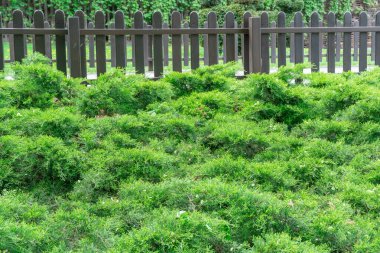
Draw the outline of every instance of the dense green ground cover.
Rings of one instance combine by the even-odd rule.
[[[0,251],[13,252],[297,252],[380,252],[380,69],[358,75],[350,73],[335,75],[318,73],[302,74],[302,66],[281,69],[278,73],[269,75],[252,75],[244,80],[233,79],[235,66],[229,65],[202,68],[192,73],[173,73],[159,81],[150,81],[138,76],[125,76],[118,71],[106,74],[86,87],[78,80],[68,79],[47,65],[41,64],[38,59],[14,67],[16,81],[0,81]]]

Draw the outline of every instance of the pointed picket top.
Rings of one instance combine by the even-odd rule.
[[[319,23],[319,13],[315,11],[311,14],[310,18],[312,23],[314,19],[314,21],[315,23],[317,19]]]

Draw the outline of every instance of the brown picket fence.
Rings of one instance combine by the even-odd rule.
[[[310,62],[312,66],[311,71],[320,71],[322,59],[326,57],[327,72],[333,73],[337,70],[336,63],[343,60],[342,71],[352,71],[352,62],[358,61],[358,72],[365,71],[368,67],[368,56],[375,65],[380,65],[380,13],[376,14],[371,22],[366,12],[361,12],[357,22],[349,12],[344,15],[343,23],[338,21],[334,13],[329,13],[323,21],[317,12],[312,14],[308,26],[304,21],[301,13],[296,13],[292,22],[287,27],[285,12],[278,13],[277,21],[269,22],[269,15],[265,12],[259,17],[253,17],[249,12],[245,13],[242,20],[236,20],[232,12],[226,13],[222,27],[218,26],[216,13],[210,12],[205,23],[201,25],[197,12],[191,12],[188,23],[184,21],[181,12],[172,12],[170,24],[164,22],[161,12],[153,13],[151,25],[146,23],[141,12],[135,12],[132,28],[126,28],[123,13],[119,11],[115,13],[113,22],[106,25],[104,12],[99,11],[95,13],[94,22],[87,22],[83,11],[77,11],[73,17],[66,18],[62,11],[56,10],[53,27],[46,21],[42,11],[35,11],[33,18],[33,27],[25,28],[23,13],[17,9],[13,14],[13,19],[4,27],[0,24],[0,34],[9,41],[9,59],[5,60],[3,38],[0,42],[0,70],[4,70],[5,63],[16,61],[20,62],[27,54],[27,36],[32,36],[33,51],[42,53],[56,63],[56,68],[73,77],[88,77],[88,68],[96,68],[97,77],[106,72],[108,62],[114,67],[124,69],[131,63],[137,75],[152,72],[152,78],[159,78],[163,76],[165,66],[172,64],[172,71],[183,72],[186,65],[193,70],[203,65],[213,65],[221,62],[242,61],[242,76],[252,73],[268,73],[273,69],[292,63]],[[110,44],[111,49],[110,59],[107,58],[106,48]],[[131,47],[132,56],[127,55],[127,50]],[[221,37],[224,43],[218,43]],[[55,55],[51,52],[55,47]]]

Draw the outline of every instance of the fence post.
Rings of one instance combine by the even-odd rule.
[[[264,73],[269,73],[270,71],[269,52],[269,34],[267,33],[265,34],[261,34],[261,54],[262,62],[261,71]],[[270,27],[269,26],[269,16],[267,12],[263,12],[261,16],[261,27],[266,28]]]
[[[261,71],[261,33],[260,29],[261,23],[261,19],[257,17],[251,17],[249,20],[249,38],[250,60],[250,72],[253,73],[260,73]]]
[[[367,55],[368,51],[367,46],[368,33],[366,32],[360,32],[359,47],[360,47],[359,54],[359,72],[366,71],[367,67]],[[359,17],[359,25],[362,26],[367,26],[368,24],[368,16],[366,12],[362,12]]]
[[[327,54],[328,68],[328,72],[330,73],[334,73],[335,71],[335,48],[336,50],[335,43],[335,33],[329,31],[328,36]],[[328,27],[334,27],[336,23],[336,21],[335,14],[331,12],[328,15],[327,20],[328,18]]]
[[[136,34],[134,38],[135,40],[135,54],[134,52],[135,60],[135,66],[136,74],[144,74],[145,72],[145,56],[146,52],[144,50],[144,39],[143,35],[138,35]],[[135,13],[134,18],[134,28],[137,29],[144,29],[143,12],[139,11]]]
[[[375,35],[375,64],[378,66],[380,66],[380,32],[376,32]],[[376,26],[380,27],[380,12],[377,12],[376,15]]]
[[[320,46],[319,33],[311,33],[310,46],[310,50],[309,55],[310,53],[310,59],[312,66],[312,71],[315,72],[319,71],[320,65]],[[319,16],[317,12],[313,12],[311,16],[310,27],[319,27]]]
[[[79,17],[71,17],[68,19],[69,23],[68,29],[69,39],[70,54],[71,64],[70,69],[71,77],[77,78],[82,76],[81,69],[81,60],[80,39],[80,26]]]
[[[81,58],[80,56],[81,64],[81,76],[85,78],[87,77],[87,69],[86,50],[86,39],[85,35],[80,35],[80,50]],[[76,11],[75,14],[79,19],[79,25],[80,29],[84,29],[86,28],[86,24],[85,15],[83,11]]]
[[[345,32],[343,35],[343,71],[350,71],[351,69],[351,33],[349,32]],[[344,16],[344,27],[351,27],[352,25],[352,16],[350,12],[346,12]]]
[[[15,34],[14,37],[14,53],[15,61],[21,62],[22,60],[26,55],[25,44],[25,40],[24,35],[20,34]],[[19,10],[15,10],[13,13],[13,28],[23,28],[24,26],[23,17],[23,13]]]

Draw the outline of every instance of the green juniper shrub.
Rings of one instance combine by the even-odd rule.
[[[271,233],[263,235],[262,237],[253,237],[253,245],[252,249],[243,252],[249,253],[247,252],[275,253],[302,253],[306,252],[311,253],[325,253],[329,252],[328,247],[324,246],[316,246],[309,241],[303,241],[299,238],[291,238],[290,234],[284,233]]]
[[[9,127],[8,134],[14,134],[32,136],[47,135],[67,140],[76,136],[80,130],[83,123],[82,116],[72,111],[72,108],[64,107],[60,108],[54,108],[43,111],[39,109],[21,110],[17,110],[17,113],[7,120],[2,122]]]
[[[62,72],[54,69],[51,66],[40,63],[27,65],[21,64],[17,64],[13,67],[16,73],[15,78],[16,80],[13,87],[11,97],[12,95],[14,105],[20,108],[28,108],[32,107],[45,108],[53,106],[56,102],[55,99],[59,99],[61,96],[61,88],[64,82],[68,82]]]
[[[134,180],[143,178],[148,181],[157,182],[161,181],[165,173],[175,168],[177,163],[174,157],[165,153],[160,152],[148,149],[140,149],[134,148],[128,149],[122,148],[112,149],[112,147],[108,149],[99,149],[93,150],[88,154],[88,158],[85,165],[87,167],[86,171],[82,173],[82,179],[76,183],[73,195],[78,198],[88,200],[93,200],[103,193],[112,193],[116,191],[119,183],[123,180]],[[111,152],[114,156],[108,156]]]
[[[86,91],[80,99],[79,102],[79,107],[82,113],[89,117],[102,116],[106,115],[111,116],[115,114],[125,114],[136,113],[137,110],[144,109],[151,103],[158,102],[162,102],[168,100],[172,97],[172,89],[169,84],[161,81],[157,82],[149,81],[142,76],[127,76],[120,70],[115,70],[100,76]]]
[[[210,92],[194,93],[188,96],[179,98],[179,99],[172,103],[174,108],[179,112],[187,115],[194,116],[198,116],[207,119],[211,119],[217,112],[224,113],[233,113],[235,109],[240,108],[234,102],[228,94],[218,91],[208,91]]]
[[[100,76],[85,92],[80,98],[78,106],[80,111],[85,115],[89,117],[130,113],[134,112],[134,101],[131,87],[131,83],[141,81],[143,78],[139,76],[135,76],[127,77],[121,70],[115,70]]]
[[[35,54],[27,64],[17,64],[14,69],[17,81],[0,81],[0,251],[9,252],[336,252],[380,252],[379,182],[380,140],[378,68],[358,75],[352,73],[338,74],[306,73],[303,66],[285,67],[273,74],[251,75],[242,81],[234,79],[234,64],[212,66],[185,73],[174,73],[157,82],[150,81],[141,76],[127,76],[120,71],[109,72],[87,86],[79,84],[81,79],[68,79],[48,65],[41,63],[45,58]]]
[[[161,209],[152,212],[149,219],[145,220],[140,228],[132,231],[119,239],[116,244],[115,248],[115,252],[128,249],[128,252],[210,252],[220,252],[235,251],[234,249],[240,246],[235,244],[230,239],[230,225],[226,221],[212,217],[203,213],[195,212],[188,212],[181,210],[175,210]]]
[[[352,105],[345,110],[340,113],[337,117],[343,119],[352,121],[362,123],[370,121],[378,123],[380,123],[380,98],[370,98],[368,99],[361,100],[356,103],[357,104]]]
[[[0,137],[0,151],[1,165],[2,169],[0,173],[0,189],[19,188],[28,188],[32,187],[40,182],[49,182],[53,186],[59,187],[66,190],[78,179],[81,166],[81,156],[79,152],[72,147],[65,145],[61,139],[42,135],[34,138],[29,138],[9,135]]]
[[[0,83],[0,108],[5,108],[10,107],[14,104],[12,95],[13,93],[12,88],[13,90],[13,82],[9,81],[1,80]]]
[[[19,252],[42,252],[44,249],[44,241],[46,234],[44,229],[32,223],[19,222],[15,222],[5,219],[0,216],[0,224],[1,222],[0,231],[0,251]]]

